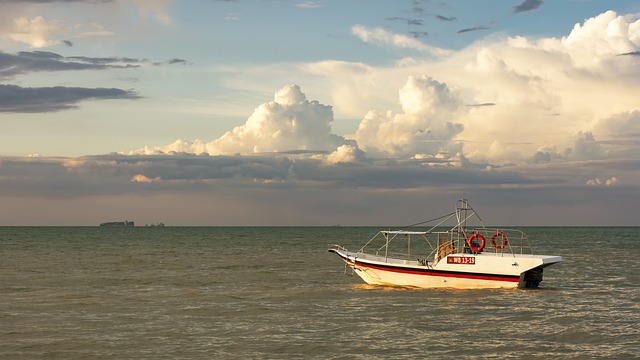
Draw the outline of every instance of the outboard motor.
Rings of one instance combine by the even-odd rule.
[[[540,283],[543,279],[543,269],[542,267],[538,267],[532,269],[525,272],[524,277],[524,282],[525,288],[538,288],[538,287]]]

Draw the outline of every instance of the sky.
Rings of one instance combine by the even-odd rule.
[[[601,226],[640,225],[636,203],[640,195],[640,1],[561,0],[409,1],[363,0],[337,1],[239,0],[0,0],[0,225],[96,225],[105,221],[133,220],[139,225],[161,222],[176,226],[321,226],[330,225],[403,226],[452,212],[457,199],[467,198],[487,223],[497,225]]]

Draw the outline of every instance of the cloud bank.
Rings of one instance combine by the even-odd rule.
[[[298,85],[289,85],[276,92],[273,100],[259,106],[244,124],[213,140],[179,140],[166,146],[148,146],[128,154],[159,154],[182,153],[220,155],[304,150],[331,153],[345,145],[362,155],[355,158],[433,159],[450,159],[452,163],[468,162],[484,166],[503,166],[519,163],[538,164],[562,161],[599,160],[629,156],[637,148],[638,120],[638,101],[634,91],[640,72],[636,57],[618,56],[640,50],[640,21],[638,15],[619,15],[610,11],[576,25],[566,37],[531,39],[518,37],[479,42],[453,55],[425,61],[406,58],[394,68],[376,68],[355,64],[322,62],[305,68],[316,75],[321,73],[333,80],[336,99],[363,100],[371,93],[386,94],[389,107],[368,110],[362,117],[355,133],[348,138],[333,134],[331,130],[334,114],[331,106],[308,100]],[[363,27],[354,27],[354,34],[364,41],[406,48],[404,40],[379,29],[370,31]],[[398,84],[394,95],[387,84]],[[365,82],[369,87],[347,86]],[[546,66],[530,66],[537,62]],[[397,82],[404,75],[404,83]]]

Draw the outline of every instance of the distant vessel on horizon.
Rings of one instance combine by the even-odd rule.
[[[129,220],[122,222],[105,222],[100,224],[101,227],[110,226],[129,226],[133,227],[134,226],[134,222],[132,221],[127,221]]]

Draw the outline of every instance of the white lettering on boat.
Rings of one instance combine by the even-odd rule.
[[[474,265],[475,263],[475,257],[467,257],[453,256],[449,256],[447,259],[447,264],[467,264]]]

